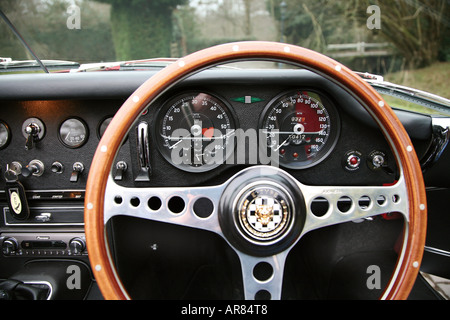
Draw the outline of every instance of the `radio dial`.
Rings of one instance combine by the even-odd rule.
[[[18,244],[16,239],[11,237],[5,239],[2,244],[2,253],[7,256],[15,252],[18,248]]]
[[[84,240],[80,238],[75,238],[69,241],[69,247],[72,254],[81,254],[86,248],[85,240]]]

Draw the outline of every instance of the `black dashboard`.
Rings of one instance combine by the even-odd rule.
[[[213,169],[194,163],[194,158],[188,159],[191,163],[183,167],[173,163],[170,159],[170,151],[182,142],[182,137],[171,137],[175,127],[182,130],[183,124],[174,124],[188,121],[185,109],[181,118],[165,123],[176,115],[177,100],[180,105],[190,95],[205,93],[219,100],[206,107],[207,111],[220,105],[225,106],[226,111],[208,115],[192,112],[191,116],[205,117],[203,135],[208,128],[224,126],[224,130],[217,133],[223,136],[233,134],[240,128],[245,135],[251,129],[263,131],[266,135],[247,142],[246,149],[263,153],[255,145],[274,144],[268,131],[273,129],[277,112],[283,112],[279,118],[291,118],[297,107],[291,104],[288,111],[277,109],[284,99],[291,99],[304,93],[317,96],[320,101],[308,109],[316,114],[326,112],[326,116],[315,115],[310,129],[303,127],[296,134],[303,133],[303,138],[293,139],[290,134],[280,135],[277,146],[281,157],[280,166],[293,172],[300,181],[307,184],[320,184],[326,179],[335,184],[377,184],[391,181],[395,165],[391,160],[389,149],[371,119],[358,102],[338,87],[306,71],[221,71],[217,78],[213,71],[205,72],[185,81],[158,99],[137,121],[124,142],[117,159],[127,164],[120,181],[125,185],[165,186],[177,183],[183,185],[207,183],[217,183],[217,177],[242,166],[263,163],[261,157],[254,159],[253,155],[245,150],[236,151],[232,160],[224,156]],[[40,160],[44,166],[43,173],[31,175],[25,182],[27,190],[83,190],[88,172],[91,159],[106,125],[124,101],[152,73],[142,72],[133,74],[64,74],[38,76],[33,80],[20,76],[3,84],[1,121],[4,126],[2,157],[3,167],[17,161],[23,168],[34,160]],[[405,126],[416,143],[415,148],[420,157],[429,145],[431,121],[430,117],[400,112],[400,118],[405,118]],[[152,170],[146,180],[137,179],[140,168],[138,123],[147,123],[151,158],[147,160]],[[354,168],[343,163],[351,153],[365,160],[379,153],[385,155],[386,161],[383,170],[375,170],[365,163]],[[38,120],[42,129],[32,148],[26,149],[27,136],[25,126]],[[285,128],[275,128],[283,133],[294,129],[294,122],[286,121]],[[225,116],[229,122],[215,123],[207,122]],[[82,165],[84,171],[78,173],[73,167],[78,163]],[[308,132],[315,130],[318,138]],[[329,129],[318,129],[313,127],[324,126]],[[311,153],[311,147],[321,151]],[[310,155],[304,154],[308,146]],[[270,156],[270,150],[262,154]],[[285,148],[279,148],[284,141]]]
[[[384,185],[393,183],[396,179],[397,168],[384,137],[359,102],[339,87],[319,76],[303,70],[242,70],[215,69],[202,72],[182,81],[156,100],[136,121],[123,142],[112,169],[112,175],[118,184],[129,187],[149,187],[215,185],[221,183],[244,167],[264,163],[263,157],[254,157],[255,152],[275,150],[282,156],[279,165],[302,183],[312,185]],[[31,259],[74,259],[84,266],[90,265],[84,242],[83,215],[84,192],[92,158],[106,126],[128,96],[156,71],[129,71],[38,75],[17,75],[0,77],[0,166],[0,241],[3,245],[0,260],[0,278],[9,278]],[[431,139],[431,117],[402,111],[396,111],[412,139],[419,159],[426,153]],[[6,203],[8,181],[5,177],[7,170],[13,170],[24,188],[31,212],[26,218],[14,216]],[[448,150],[437,165],[424,173],[428,187],[447,187],[450,173],[444,160],[449,158]],[[248,135],[241,150],[230,142],[238,129],[245,133],[258,129],[266,135]],[[210,166],[203,157],[212,157],[226,148],[226,157]],[[179,161],[190,160],[180,167],[170,157],[176,149]],[[209,149],[213,134],[221,144]],[[182,144],[194,147],[184,154]],[[270,134],[276,129],[286,134]],[[60,294],[70,295],[67,290],[61,289]],[[183,129],[177,136],[174,129]]]

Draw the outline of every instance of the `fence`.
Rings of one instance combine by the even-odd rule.
[[[359,43],[339,44],[333,44],[327,45],[327,55],[333,58],[352,57],[382,56],[387,56],[392,55],[391,47],[389,43],[373,43],[357,42]]]

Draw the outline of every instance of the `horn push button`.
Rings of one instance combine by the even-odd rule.
[[[262,256],[268,256],[283,251],[293,244],[300,234],[305,220],[305,205],[302,193],[291,176],[278,168],[260,166],[262,167],[253,167],[243,171],[230,182],[222,195],[219,207],[219,220],[224,234],[231,244],[238,249],[251,255]]]

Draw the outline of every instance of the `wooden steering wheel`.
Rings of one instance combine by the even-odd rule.
[[[85,230],[89,257],[95,278],[105,299],[130,299],[115,269],[106,241],[105,224],[112,216],[121,214],[208,230],[222,236],[236,252],[240,258],[246,299],[252,299],[262,296],[280,300],[284,265],[289,250],[308,231],[330,225],[391,212],[401,212],[405,221],[403,246],[389,284],[380,298],[385,299],[406,299],[412,288],[419,270],[425,242],[427,206],[423,177],[414,148],[404,128],[392,110],[375,90],[356,74],[341,64],[321,54],[296,46],[271,42],[240,42],[216,46],[189,55],[163,69],[140,86],[125,102],[113,119],[100,141],[92,162],[86,187],[85,208]],[[118,186],[111,177],[112,164],[123,140],[137,118],[149,104],[179,81],[206,68],[219,64],[248,59],[274,60],[294,64],[319,74],[346,90],[364,106],[377,123],[393,151],[400,173],[399,181],[393,186],[344,187],[340,186],[310,186],[301,184],[281,169],[268,166],[258,166],[247,168],[219,186],[184,188],[129,188]],[[289,223],[274,240],[268,244],[248,235],[240,230],[239,215],[232,212],[239,211],[238,204],[242,196],[255,189],[267,185],[280,192],[289,209]],[[338,211],[336,204],[342,195],[357,200],[366,195],[373,201],[367,209],[354,206],[345,213]],[[145,205],[137,208],[130,205],[130,200],[137,197],[144,204],[152,195],[162,199],[163,209],[155,215]],[[326,198],[330,205],[327,213],[320,217],[314,215],[310,208],[311,201],[320,196]],[[193,204],[200,198],[206,198],[213,208],[208,217],[201,217],[196,214]],[[185,210],[175,215],[165,207],[170,198],[175,195],[185,201]],[[256,279],[252,271],[259,264],[268,264],[272,269],[272,275],[266,279]],[[386,201],[381,205],[375,200],[381,195]],[[113,200],[119,195],[123,201],[119,204]]]

